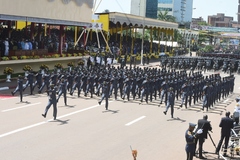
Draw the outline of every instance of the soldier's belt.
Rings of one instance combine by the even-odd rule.
[[[193,142],[187,142],[187,144],[196,144]]]

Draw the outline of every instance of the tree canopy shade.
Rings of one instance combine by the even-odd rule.
[[[176,17],[172,16],[173,15],[168,15],[168,11],[163,11],[165,12],[159,11],[158,18],[159,20],[171,22],[176,22]]]

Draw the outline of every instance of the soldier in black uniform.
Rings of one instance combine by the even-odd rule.
[[[149,90],[148,92],[149,86],[149,82],[147,78],[143,81],[143,82],[141,86],[141,104],[143,101],[143,99],[145,95],[145,100],[147,104],[148,102],[148,98]]]
[[[35,77],[36,81],[34,82],[33,89],[34,91],[34,89],[38,84],[38,88],[39,90],[42,85],[42,74],[40,69],[36,75],[35,73]]]
[[[203,111],[205,107],[208,112],[209,102],[208,101],[209,97],[208,99],[209,93],[209,82],[207,82],[205,86],[203,88],[203,104],[202,109]]]
[[[46,86],[47,90],[49,90],[50,80],[50,73],[49,75],[48,70],[43,77],[43,81],[42,85],[39,90],[38,93],[42,93],[43,88]],[[48,93],[48,92],[47,91],[47,93]]]
[[[51,106],[52,104],[53,106],[53,114],[54,120],[56,120],[57,114],[57,104],[56,91],[56,87],[53,86],[55,85],[51,85],[49,90],[47,90],[49,96],[49,100],[47,106],[46,106],[44,114],[41,115],[45,118],[46,118],[47,113],[49,109]]]
[[[104,80],[102,87],[102,96],[100,100],[98,102],[100,106],[102,102],[105,98],[105,109],[108,110],[108,105],[109,91],[109,83],[108,83],[105,81]]]
[[[67,90],[68,82],[67,77],[62,77],[59,89],[57,93],[58,93],[57,103],[59,100],[59,99],[63,93],[64,99],[64,103],[66,107],[67,105],[67,98],[66,93],[67,95]]]
[[[34,76],[32,71],[31,70],[27,76],[27,81],[24,88],[23,89],[24,92],[25,90],[29,85],[30,87],[30,95],[34,94],[33,93],[33,82]]]
[[[17,85],[18,84],[16,88],[13,92],[11,92],[13,96],[17,91],[19,91],[20,101],[21,102],[22,102],[23,94],[23,78],[20,74],[18,77]]]
[[[180,107],[182,107],[183,103],[185,103],[185,108],[187,108],[188,93],[189,92],[188,87],[188,82],[186,81],[183,85],[181,89],[182,97],[182,99]]]

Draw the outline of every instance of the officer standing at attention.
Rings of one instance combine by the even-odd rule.
[[[202,129],[199,129],[195,135],[193,131],[196,125],[192,123],[189,123],[189,127],[188,129],[185,133],[186,146],[185,149],[187,156],[187,160],[193,160],[193,156],[195,151],[195,140],[198,135],[202,133]]]
[[[13,96],[17,91],[19,91],[20,98],[20,102],[22,102],[23,94],[23,77],[20,75],[18,75],[18,79],[17,84],[18,84],[16,88],[12,93]]]
[[[209,131],[213,130],[212,129],[211,125],[209,121],[207,121],[208,117],[209,116],[205,115],[204,114],[203,119],[199,119],[198,121],[198,125],[197,130],[202,129],[203,129],[203,133],[199,135],[196,139],[195,144],[195,150],[197,147],[196,148],[198,141],[199,143],[199,159],[206,159],[206,158],[202,156],[202,152],[203,144],[205,140],[206,139],[207,139],[208,130]]]
[[[169,90],[167,98],[167,103],[166,110],[163,112],[166,116],[166,114],[168,110],[170,106],[171,108],[171,118],[173,118],[174,108],[175,95],[172,87],[170,87]]]
[[[219,126],[219,127],[223,128],[221,130],[221,138],[216,149],[216,152],[214,153],[219,154],[220,149],[223,141],[225,138],[224,148],[224,152],[223,156],[226,156],[227,149],[229,141],[229,137],[230,137],[231,130],[234,126],[233,123],[234,125],[234,121],[228,116],[230,116],[230,112],[226,112],[226,117],[224,117],[222,118],[220,123]]]
[[[46,106],[44,114],[41,115],[45,118],[46,118],[47,113],[49,109],[51,106],[52,104],[53,106],[53,114],[54,120],[56,120],[57,114],[57,102],[56,93],[56,89],[53,84],[51,85],[50,86],[50,90],[47,90],[49,96],[49,100],[47,106]]]

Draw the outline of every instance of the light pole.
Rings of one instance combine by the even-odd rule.
[[[143,23],[142,36],[141,50],[141,65],[143,65],[143,53],[144,41],[145,27],[145,16],[143,19]]]

